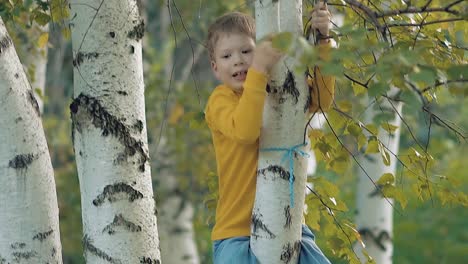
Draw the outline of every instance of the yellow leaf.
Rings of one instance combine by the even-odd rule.
[[[71,32],[69,28],[64,28],[66,27],[62,28],[62,33],[63,37],[67,40],[70,40],[71,36]]]
[[[312,140],[310,141],[315,140],[321,138],[324,134],[320,129],[311,129],[308,134],[310,139]]]
[[[47,45],[49,37],[49,33],[45,32],[47,33],[42,33],[39,38],[38,41],[38,47],[41,49],[45,47]]]
[[[337,103],[339,109],[344,112],[350,112],[352,109],[352,103],[350,101],[346,100],[342,100]]]
[[[183,106],[179,104],[176,104],[172,107],[169,118],[168,119],[168,123],[172,125],[175,125],[184,114],[184,110]]]
[[[398,128],[398,126],[395,126],[388,123],[384,123],[383,125],[382,123],[382,128],[385,130],[390,133],[394,133]]]
[[[370,139],[372,140],[369,140],[365,153],[366,154],[377,153],[379,152],[379,148],[378,141],[374,139]]]
[[[353,82],[352,81],[352,86],[355,97],[356,96],[363,94],[367,92],[367,89],[361,85],[357,83]]]

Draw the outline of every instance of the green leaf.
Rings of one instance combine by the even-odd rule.
[[[281,32],[273,36],[272,41],[272,43],[273,47],[283,52],[287,52],[289,49],[293,41],[293,34],[290,32]]]
[[[413,72],[408,75],[410,80],[414,82],[421,82],[425,83],[429,85],[433,85],[434,84],[437,77],[437,73],[436,72],[432,67],[424,66],[415,66]]]
[[[390,185],[395,183],[395,176],[391,173],[385,173],[375,182],[379,185]]]
[[[369,91],[368,92],[369,96],[374,97],[385,93],[389,87],[388,84],[387,84],[383,82],[374,82],[376,83],[371,83],[369,87]]]
[[[338,107],[341,111],[346,112],[350,112],[352,109],[352,103],[348,100],[343,100],[338,102],[337,103]]]
[[[398,126],[393,125],[388,123],[385,123],[381,125],[382,128],[389,133],[392,134],[398,129]]]
[[[367,89],[361,85],[357,83],[353,82],[352,81],[352,86],[354,94],[354,95],[359,96],[357,95],[365,94],[367,91]]]
[[[373,124],[367,124],[366,126],[365,124],[365,128],[373,135],[376,136],[378,135],[378,131],[377,127]]]
[[[49,22],[51,19],[51,17],[47,14],[43,12],[36,10],[34,10],[31,18],[37,23],[42,26],[44,26],[49,23]]]
[[[347,126],[347,130],[350,134],[356,138],[357,138],[362,134],[362,130],[360,126],[359,127],[356,123],[352,123]]]
[[[464,65],[451,65],[447,70],[447,72],[450,78],[453,79],[461,79],[465,78],[468,72],[468,65],[466,64]]]

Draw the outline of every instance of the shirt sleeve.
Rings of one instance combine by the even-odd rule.
[[[263,74],[251,68],[248,71],[244,85],[244,90],[239,100],[233,91],[226,87],[219,87],[213,92],[208,101],[205,118],[211,130],[221,132],[224,136],[241,143],[250,144],[255,142],[259,138],[261,129],[264,104],[266,93],[267,77]]]
[[[311,103],[309,106],[309,112],[312,113],[320,111],[324,112],[330,109],[334,99],[335,83],[335,77],[322,74],[319,67],[310,67],[309,70],[310,75],[307,76],[307,81],[311,95]],[[331,42],[326,44],[321,44],[319,47],[319,56],[321,60],[329,60],[329,51],[331,47]]]

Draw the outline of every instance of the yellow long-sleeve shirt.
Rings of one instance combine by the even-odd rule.
[[[219,198],[216,211],[216,221],[211,238],[215,240],[241,236],[250,236],[250,224],[256,189],[256,174],[259,150],[259,140],[263,110],[266,94],[267,76],[250,68],[243,86],[243,92],[237,92],[224,85],[217,86],[209,98],[205,112],[205,117],[212,134],[212,138],[216,156],[219,190]],[[308,80],[311,91],[312,100],[309,108],[311,112],[328,109],[334,98],[334,78],[320,75],[320,71],[316,71],[317,81]]]

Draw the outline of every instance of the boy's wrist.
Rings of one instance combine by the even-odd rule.
[[[250,67],[254,69],[256,71],[263,74],[268,75],[268,71],[265,66],[257,64],[258,63],[253,62]]]

